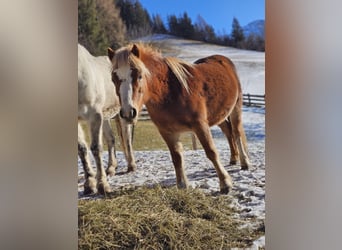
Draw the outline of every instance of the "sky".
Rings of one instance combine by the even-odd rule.
[[[265,0],[140,0],[140,2],[150,15],[154,15],[159,14],[164,21],[165,25],[167,25],[167,15],[175,15],[178,17],[186,11],[193,23],[197,20],[197,16],[201,15],[209,25],[213,26],[217,34],[226,34],[231,32],[232,21],[235,16],[242,27],[253,21],[262,19],[265,20]]]

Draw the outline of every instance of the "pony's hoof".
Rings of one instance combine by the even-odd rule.
[[[84,191],[83,194],[86,195],[93,195],[97,193],[97,189],[96,188],[84,187]]]
[[[252,165],[249,160],[245,160],[247,161],[241,161],[241,170],[247,170],[251,168],[252,166]]]
[[[111,166],[107,168],[106,171],[107,176],[114,176],[116,172],[116,168],[113,166]]]
[[[230,163],[228,164],[232,165],[236,165],[237,163],[237,161],[235,160],[230,160]]]
[[[135,164],[133,165],[134,164],[130,165],[129,164],[127,171],[127,173],[136,171],[137,168]]]
[[[241,165],[241,170],[249,170],[250,167],[252,167],[248,164],[246,165]]]
[[[228,194],[231,188],[228,186],[221,188],[220,191],[221,194]]]
[[[84,184],[84,195],[89,195],[96,194],[97,192],[96,183],[97,183],[94,177],[90,177],[87,179],[86,180]]]
[[[221,194],[228,194],[231,189],[232,189],[233,185],[232,180],[230,176],[228,176],[221,182],[220,183],[220,190]]]
[[[98,193],[104,195],[112,192],[112,189],[111,189],[109,184],[107,182],[106,184],[100,183],[97,187]]]
[[[188,189],[189,185],[188,182],[179,182],[181,183],[177,183],[177,188],[180,189]]]

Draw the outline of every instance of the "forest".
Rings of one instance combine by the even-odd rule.
[[[233,17],[230,34],[216,34],[213,27],[204,20],[199,14],[194,22],[185,11],[181,16],[169,15],[165,24],[160,15],[150,15],[138,0],[78,0],[78,42],[85,46],[93,55],[103,55],[108,46],[116,49],[124,45],[130,40],[156,33],[163,34],[167,34],[189,39],[215,44],[249,50],[265,51],[265,42],[263,37],[253,34],[245,36],[242,28],[237,18]]]

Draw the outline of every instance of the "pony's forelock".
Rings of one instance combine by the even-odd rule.
[[[133,54],[132,55],[131,50],[133,45],[128,45],[128,46],[121,48],[116,51],[114,56],[112,60],[113,68],[114,71],[121,67],[123,67],[128,66],[137,68],[140,72],[143,75],[148,78],[151,76],[150,71],[148,70],[143,62]]]

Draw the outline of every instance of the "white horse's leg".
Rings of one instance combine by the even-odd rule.
[[[110,120],[107,120],[107,119],[103,121],[103,134],[106,140],[108,148],[108,166],[106,170],[107,175],[115,175],[115,171],[117,166],[117,160],[115,156],[116,152],[115,151],[115,138],[110,124]]]
[[[118,117],[120,116],[116,116],[115,121],[116,121],[117,129],[119,135],[126,159],[128,164],[128,168],[127,172],[135,171],[136,169],[136,165],[132,144],[132,126],[134,125],[128,124],[122,119]]]
[[[97,192],[96,185],[95,173],[91,166],[88,153],[88,147],[86,143],[83,130],[79,122],[78,124],[78,154],[81,160],[83,166],[85,179],[84,188],[84,194],[96,193]]]
[[[97,188],[99,193],[103,194],[107,192],[111,192],[111,189],[108,183],[106,178],[106,174],[102,163],[102,130],[103,120],[102,113],[100,112],[96,112],[92,117],[90,121],[91,134],[92,138],[91,146],[91,150],[93,154],[96,163],[97,169],[96,180],[97,178]]]
[[[220,183],[220,191],[225,194],[229,192],[232,187],[232,180],[230,176],[226,170],[224,168],[220,162],[218,153],[217,153],[208,124],[198,124],[200,125],[195,128],[195,132],[205,151],[206,155],[212,162],[216,170]]]

